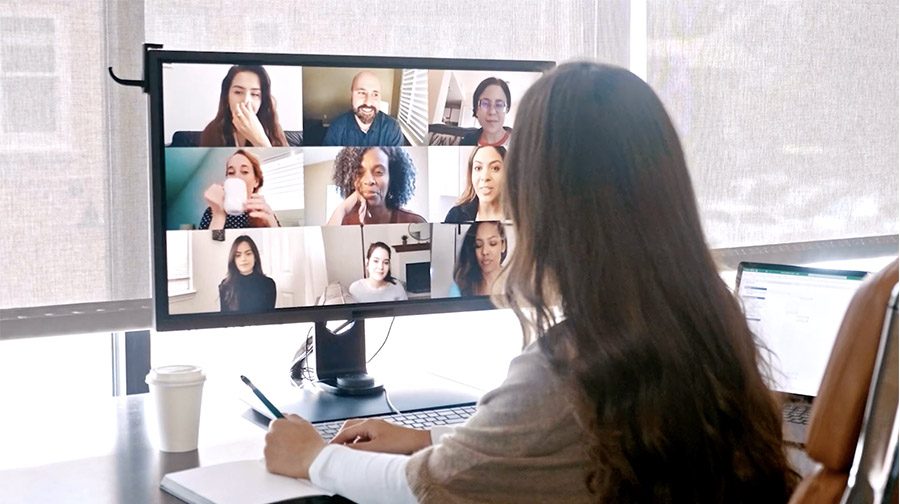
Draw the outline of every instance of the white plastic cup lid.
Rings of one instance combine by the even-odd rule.
[[[150,371],[144,380],[147,384],[171,386],[186,385],[191,385],[205,381],[205,375],[200,367],[191,365],[169,365],[155,368]]]

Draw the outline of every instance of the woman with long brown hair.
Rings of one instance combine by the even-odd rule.
[[[624,69],[590,63],[565,64],[537,81],[521,100],[518,125],[507,160],[506,213],[516,225],[517,242],[501,297],[518,314],[528,346],[512,363],[505,383],[482,398],[474,415],[450,433],[415,431],[377,420],[349,421],[328,446],[310,425],[296,415],[270,424],[265,457],[270,471],[305,477],[350,498],[378,502],[786,502],[797,479],[782,450],[780,410],[761,373],[760,353],[736,300],[719,277],[706,245],[680,142],[661,102],[646,83]],[[363,451],[411,453],[410,457]],[[367,477],[361,479],[356,467],[366,467]]]
[[[508,252],[508,244],[503,223],[498,221],[481,221],[471,225],[464,236],[453,272],[453,282],[450,288],[449,297],[491,295],[493,285],[499,276]]]
[[[233,242],[230,248],[227,266],[227,276],[219,283],[220,312],[252,313],[271,310],[275,308],[276,298],[276,285],[274,281],[263,273],[259,250],[253,239],[246,235],[240,235]]]
[[[271,81],[265,69],[258,65],[234,65],[228,71],[221,84],[220,97],[216,116],[201,133],[200,147],[237,147],[254,146],[259,147],[288,146],[288,142],[279,121],[274,98],[271,93]]]

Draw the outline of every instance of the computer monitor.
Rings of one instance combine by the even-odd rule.
[[[868,273],[861,271],[836,270],[776,264],[740,262],[736,285],[749,327],[766,349],[763,356],[772,368],[774,381],[768,385],[774,390],[799,396],[815,397],[822,381],[831,351],[845,313],[854,294]]]
[[[529,86],[555,64],[545,61],[521,61],[196,52],[149,50],[146,56],[145,81],[150,98],[154,264],[155,327],[159,330],[220,327],[316,321],[317,378],[340,392],[339,377],[348,387],[347,394],[377,391],[366,376],[363,318],[488,309],[493,306],[485,294],[487,280],[515,246],[515,235],[500,211],[502,159],[513,130],[518,101]],[[357,321],[349,332],[329,331],[324,322],[335,320]]]

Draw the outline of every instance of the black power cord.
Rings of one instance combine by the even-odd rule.
[[[367,364],[371,362],[378,354],[384,347],[388,339],[391,332],[392,327],[396,317],[392,317],[390,324],[384,339],[382,343],[376,351],[366,362]]]

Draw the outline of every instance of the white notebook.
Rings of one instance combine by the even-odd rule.
[[[263,460],[242,460],[169,473],[164,476],[160,484],[160,488],[186,502],[193,504],[265,504],[309,496],[334,495],[311,484],[308,480],[277,475],[267,472]]]

